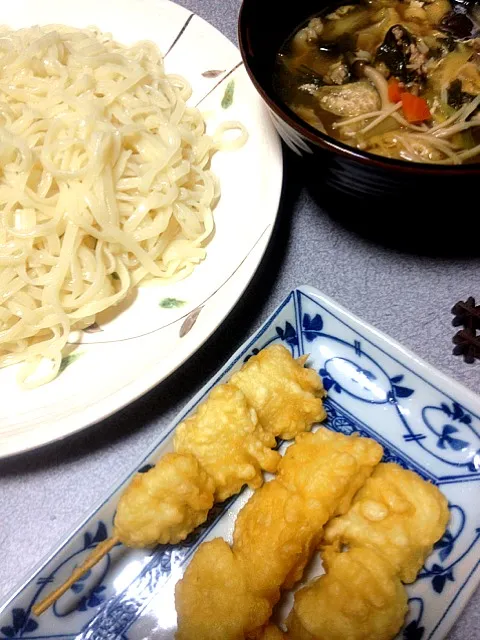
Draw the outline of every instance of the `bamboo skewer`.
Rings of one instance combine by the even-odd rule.
[[[102,542],[97,545],[88,556],[84,562],[74,570],[68,579],[64,583],[51,593],[38,604],[32,608],[34,615],[39,616],[53,604],[76,582],[100,561],[120,541],[116,535]]]

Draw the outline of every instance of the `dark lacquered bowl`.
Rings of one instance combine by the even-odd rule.
[[[418,227],[427,221],[447,228],[459,223],[462,215],[469,220],[467,235],[474,231],[471,225],[478,224],[469,211],[476,199],[476,188],[480,179],[480,164],[455,165],[431,165],[386,159],[348,146],[312,128],[286,107],[276,94],[272,80],[276,54],[292,32],[312,15],[318,13],[322,6],[317,0],[296,0],[283,5],[273,0],[243,0],[239,18],[239,44],[247,71],[269,109],[278,131],[287,145],[304,158],[307,171],[313,177],[319,192],[332,203],[338,198],[356,208],[355,215],[375,212],[378,221],[381,215],[392,221],[390,214],[403,215]],[[328,2],[329,9],[346,2],[344,1]]]

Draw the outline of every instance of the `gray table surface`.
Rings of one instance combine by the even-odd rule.
[[[287,187],[276,232],[260,272],[224,324],[188,363],[157,388],[115,416],[67,440],[0,462],[0,602],[69,531],[74,524],[105,494],[106,489],[130,469],[185,403],[259,325],[293,287],[304,283],[315,286],[364,319],[398,340],[436,367],[475,391],[480,390],[480,364],[469,366],[451,354],[451,305],[469,295],[480,295],[480,258],[427,258],[391,250],[361,238],[338,224],[313,201],[303,183],[301,170],[292,158],[287,158],[286,169]],[[180,4],[200,15],[236,42],[236,23],[240,0],[180,0]],[[450,640],[472,640],[480,637],[480,590],[477,590],[450,634]]]

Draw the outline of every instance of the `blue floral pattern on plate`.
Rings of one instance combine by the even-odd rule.
[[[436,545],[414,584],[409,586],[409,613],[399,638],[406,640],[438,640],[445,635],[480,579],[479,553],[480,519],[476,506],[480,477],[480,437],[479,398],[446,378],[311,288],[303,287],[292,292],[262,327],[186,407],[148,455],[140,461],[134,471],[145,471],[158,457],[171,448],[172,433],[175,427],[210,391],[213,386],[225,380],[248,359],[269,344],[283,343],[295,357],[309,353],[309,365],[321,372],[328,395],[326,403],[328,428],[348,434],[357,433],[375,438],[385,447],[384,459],[414,470],[425,478],[441,486],[449,501],[451,516],[448,529]],[[53,556],[3,607],[0,613],[0,640],[59,638],[139,640],[146,637],[173,638],[175,628],[174,587],[201,541],[220,535],[229,536],[232,520],[249,495],[248,491],[222,505],[216,505],[206,522],[181,544],[160,546],[152,551],[130,550],[118,545],[94,568],[61,597],[54,607],[39,618],[33,617],[32,606],[65,578],[93,547],[111,534],[116,501],[129,476],[114,494],[110,495],[68,539]]]

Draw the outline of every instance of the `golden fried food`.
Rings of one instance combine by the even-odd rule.
[[[295,360],[284,347],[274,346],[266,349],[243,367],[237,374],[238,386],[228,384],[217,387],[199,408],[196,414],[179,425],[174,444],[177,451],[164,457],[147,474],[135,476],[120,498],[115,519],[113,536],[99,550],[95,549],[86,561],[61,585],[35,607],[38,615],[49,607],[94,565],[104,555],[119,542],[132,547],[146,547],[161,543],[176,543],[184,539],[200,524],[205,521],[214,501],[219,502],[240,491],[245,484],[258,488],[263,481],[262,470],[272,472],[276,470],[280,455],[271,449],[276,445],[275,436],[291,437],[299,431],[310,428],[313,422],[325,418],[321,397],[324,393],[321,381],[316,372],[304,368],[306,356]],[[267,425],[265,429],[258,421],[255,406],[262,408]],[[249,390],[250,397],[246,397],[239,386]],[[244,368],[249,374],[244,376]]]
[[[264,428],[275,436],[284,439],[292,439],[299,433],[310,429],[312,425],[325,419],[326,415],[321,399],[325,394],[321,379],[315,370],[304,367],[306,356],[295,360],[286,348],[280,345],[274,345],[261,351],[255,356],[251,357],[241,370],[233,375],[230,382],[242,390],[251,406],[255,409]]]
[[[237,516],[234,533],[234,553],[245,568],[250,589],[254,592],[264,594],[274,603],[278,601],[281,587],[289,587],[299,580],[307,563],[319,541],[322,529],[312,524],[303,499],[298,494],[290,492],[280,481],[274,480],[267,483],[253,495]],[[319,510],[323,515],[316,518],[324,524],[328,518],[328,510],[319,504]]]
[[[220,502],[239,492],[246,483],[253,489],[260,487],[263,482],[262,469],[274,473],[281,457],[279,453],[271,450],[276,444],[275,437],[270,433],[266,432],[258,421],[255,410],[250,408],[242,391],[230,384],[224,384],[216,387],[194,415],[188,418],[177,427],[174,439],[175,450],[180,453],[189,453],[195,456],[202,466],[213,479],[215,483],[215,501]]]
[[[255,636],[255,640],[287,640],[287,635],[282,631],[274,624],[270,624]]]
[[[114,523],[115,534],[123,544],[133,547],[149,547],[157,544],[176,543],[184,539],[197,526],[206,520],[209,509],[213,506],[215,486],[214,482],[202,468],[194,456],[187,454],[169,453],[159,460],[155,467],[145,473],[136,475],[120,497]]]
[[[294,607],[287,620],[288,636],[292,640],[391,640],[401,628],[408,608],[406,591],[398,577],[392,574],[391,565],[370,548],[356,548],[340,553],[331,548],[324,550],[323,559],[326,573],[295,593]]]
[[[330,432],[312,436],[315,455],[307,455],[303,436],[291,446],[281,474],[254,493],[237,517],[233,538],[233,560],[228,561],[228,570],[217,571],[216,548],[202,546],[201,561],[191,563],[198,571],[187,571],[177,594],[181,606],[177,607],[181,640],[221,637],[225,640],[248,637],[257,638],[270,618],[266,607],[263,619],[256,604],[268,602],[270,609],[279,601],[281,589],[292,587],[301,577],[304,569],[321,539],[323,526],[336,511],[338,503],[346,504],[345,497],[351,495],[351,488],[358,474],[364,479],[382,455],[382,448],[368,439],[353,438]],[[198,605],[186,606],[186,602],[194,599],[197,591],[201,600]],[[308,468],[307,475],[300,470],[302,455]],[[208,635],[209,625],[225,635]],[[303,454],[299,457],[292,453],[298,447]],[[229,557],[224,547],[219,555]],[[252,598],[255,605],[255,616],[252,616]]]
[[[288,448],[278,467],[278,477],[290,490],[299,493],[304,498],[313,518],[325,518],[320,507],[328,507],[328,518],[345,512],[349,507],[353,497],[382,458],[383,450],[380,444],[369,438],[360,437],[356,435],[348,436],[320,427],[315,433],[303,433],[296,437],[295,445]]]
[[[237,518],[234,534],[234,553],[252,570],[247,573],[252,590],[267,594],[273,599],[278,598],[279,588],[289,588],[300,578],[313,550],[322,534],[322,528],[338,509],[338,505],[347,510],[352,496],[352,487],[357,487],[371,473],[383,454],[382,446],[370,439],[343,435],[321,428],[314,434],[300,434],[280,462],[277,478],[257,491],[240,512]]]
[[[335,542],[356,547],[371,547],[390,562],[394,570],[403,582],[409,583],[413,582],[435,543],[444,533],[449,517],[449,513],[447,500],[436,486],[424,480],[416,473],[406,470],[393,463],[381,463],[355,497],[350,509],[346,514],[331,521],[325,532],[325,542],[330,543]]]
[[[200,545],[182,580],[177,583],[175,591],[175,601],[178,618],[177,640],[243,640],[248,634],[262,625],[271,616],[271,605],[266,599],[253,594],[249,591],[245,576],[229,545],[221,537]]]

